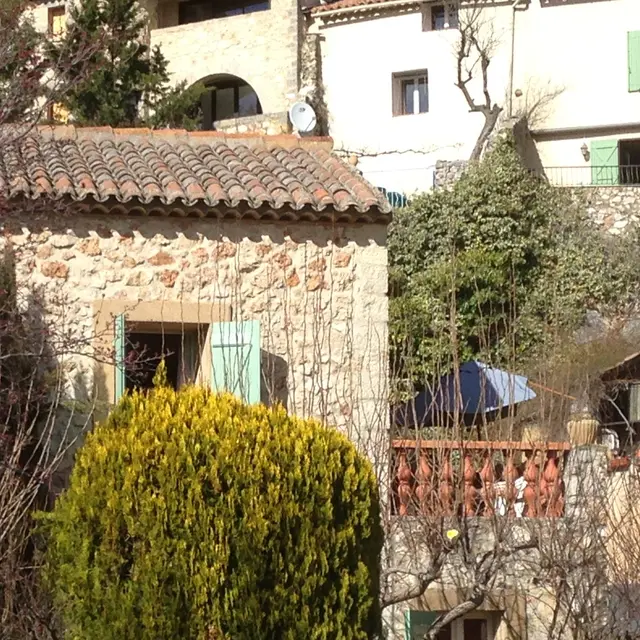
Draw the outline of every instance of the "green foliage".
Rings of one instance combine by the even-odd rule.
[[[90,125],[174,127],[194,128],[200,123],[200,99],[205,89],[200,83],[188,88],[185,83],[171,87],[167,61],[157,46],[152,51],[144,44],[146,29],[146,17],[137,0],[82,0],[76,5],[72,6],[66,36],[59,42],[50,43],[50,52],[60,69],[66,69],[65,62],[80,51],[90,49],[88,42],[93,44],[91,72],[64,96],[63,102],[77,123]]]
[[[43,36],[36,29],[31,18],[27,12],[27,6],[24,0],[3,0],[0,4],[0,124],[22,120],[33,108],[33,102],[44,94],[42,78],[50,68],[42,54]]]
[[[177,392],[160,383],[151,393],[126,395],[105,423],[97,427],[80,450],[67,492],[59,499],[49,520],[48,578],[71,638],[90,640],[140,640],[229,638],[235,640],[364,639],[376,633],[379,620],[378,589],[381,542],[378,495],[372,466],[346,437],[317,423],[288,416],[283,409],[244,405],[230,395],[218,395],[194,386]]]
[[[394,369],[403,377],[418,380],[448,367],[455,352],[464,360],[479,357],[498,363],[531,356],[543,349],[550,334],[575,330],[581,323],[587,310],[617,311],[634,298],[640,281],[632,268],[639,258],[634,244],[619,238],[606,237],[588,218],[585,207],[567,191],[553,187],[523,167],[511,137],[504,137],[481,163],[473,165],[450,190],[437,190],[414,199],[409,207],[398,212],[391,228],[389,244],[391,271],[391,329]]]

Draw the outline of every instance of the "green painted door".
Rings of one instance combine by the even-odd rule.
[[[216,390],[226,390],[233,393],[247,403],[252,404],[260,401],[261,376],[260,361],[260,326],[258,321],[216,323],[212,325],[211,339],[212,365],[212,388]]]
[[[595,140],[591,142],[590,159],[592,178],[592,184],[597,185],[615,185],[619,183],[619,163],[618,140]]]

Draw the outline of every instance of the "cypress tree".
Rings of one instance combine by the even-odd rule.
[[[68,490],[58,501],[53,514],[49,516],[48,578],[70,639],[97,640],[369,640],[379,631],[379,559],[382,542],[377,485],[371,464],[345,436],[314,421],[290,417],[282,407],[246,406],[229,394],[215,395],[206,389],[191,386],[177,392],[165,385],[160,371],[154,391],[126,394],[106,421],[90,434],[78,454]]]
[[[63,103],[76,123],[100,126],[138,126],[195,128],[199,120],[199,100],[205,88],[199,84],[187,88],[184,82],[171,87],[167,61],[158,47],[151,49],[145,43],[147,19],[137,0],[81,0],[70,9],[67,32],[62,38],[50,45],[51,56],[58,61],[58,69],[68,69],[64,62],[81,50],[86,50],[88,42],[92,49],[91,71],[64,96]]]

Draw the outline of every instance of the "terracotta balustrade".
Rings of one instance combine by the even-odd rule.
[[[564,487],[562,479],[562,468],[571,444],[563,442],[537,443],[497,441],[470,441],[396,440],[392,442],[394,467],[393,474],[393,507],[397,515],[451,515],[455,513],[471,516],[558,517],[564,513]]]

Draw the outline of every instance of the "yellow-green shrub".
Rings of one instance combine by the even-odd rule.
[[[171,640],[208,639],[249,640],[370,639],[378,628],[378,565],[381,546],[377,490],[372,466],[344,436],[315,422],[288,416],[284,409],[244,405],[230,395],[216,395],[195,386],[178,391],[161,386],[147,394],[125,396],[105,424],[97,427],[79,452],[68,491],[61,496],[49,521],[48,578],[70,638],[86,640]]]

